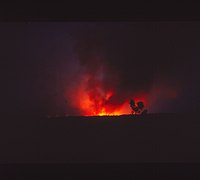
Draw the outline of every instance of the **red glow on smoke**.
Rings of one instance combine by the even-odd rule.
[[[122,81],[113,71],[109,71],[104,65],[93,66],[97,68],[95,69],[91,66],[87,66],[87,68],[80,68],[80,71],[78,71],[72,83],[70,82],[65,95],[70,107],[74,109],[74,114],[78,115],[91,116],[114,116],[126,114],[131,114],[132,110],[129,103],[132,98],[136,103],[140,101],[144,102],[144,109],[146,109],[150,112],[161,112],[167,108],[168,104],[176,98],[178,94],[178,86],[173,85],[166,81],[153,83],[150,88],[145,90],[138,87],[136,91],[129,89],[123,89],[120,83]],[[134,85],[134,81],[133,83],[132,88]]]
[[[145,106],[146,104],[146,100],[145,96],[132,96],[128,95],[127,97],[123,98],[125,94],[121,95],[116,93],[115,87],[112,87],[111,84],[108,86],[104,86],[105,82],[105,78],[99,75],[103,72],[100,72],[100,74],[98,73],[94,75],[89,74],[85,74],[81,76],[80,81],[73,90],[73,94],[75,94],[75,96],[73,96],[73,106],[80,111],[81,115],[90,116],[102,116],[106,115],[111,116],[115,115],[129,114],[131,113],[131,109],[129,104],[130,98],[133,98],[136,102],[139,101],[143,101]]]

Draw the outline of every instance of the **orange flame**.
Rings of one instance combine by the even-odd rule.
[[[103,80],[100,80],[93,76],[89,75],[84,75],[81,81],[78,85],[73,91],[73,94],[75,94],[75,98],[73,98],[74,103],[74,107],[75,107],[79,109],[82,115],[89,116],[116,116],[124,114],[129,114],[131,113],[131,109],[129,103],[130,97],[127,97],[127,99],[125,99],[119,104],[114,104],[110,102],[111,98],[115,98],[117,99],[116,95],[113,89],[105,89],[103,86]],[[137,101],[142,100],[145,104],[144,98],[138,97],[132,98]],[[92,83],[92,87],[90,87],[89,82]]]

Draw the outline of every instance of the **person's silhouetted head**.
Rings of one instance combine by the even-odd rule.
[[[135,103],[133,99],[132,100],[131,98],[129,103],[131,107],[134,107],[135,105]]]
[[[144,103],[141,101],[137,103],[137,105],[139,109],[143,109],[144,107]]]

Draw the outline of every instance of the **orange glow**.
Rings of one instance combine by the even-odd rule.
[[[142,101],[146,104],[145,98],[140,96],[139,97],[133,96],[131,97],[129,96],[116,104],[111,101],[112,98],[118,99],[119,98],[117,94],[115,93],[114,89],[105,89],[103,85],[103,80],[100,79],[100,80],[93,76],[88,75],[84,75],[82,78],[80,83],[73,89],[73,93],[75,97],[73,97],[73,106],[77,108],[81,113],[82,115],[89,116],[116,116],[124,114],[131,114],[131,109],[129,104],[130,98],[133,98],[136,102],[138,101]],[[92,83],[92,87],[90,87],[89,83]]]

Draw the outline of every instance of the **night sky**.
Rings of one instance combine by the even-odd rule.
[[[0,55],[1,63],[1,112],[5,114],[14,115],[18,114],[51,115],[61,115],[65,114],[72,115],[82,115],[80,110],[73,106],[73,101],[76,94],[73,88],[78,86],[80,82],[80,78],[85,74],[96,75],[100,68],[104,68],[104,73],[100,74],[105,78],[102,85],[105,89],[114,88],[115,93],[115,97],[110,100],[114,104],[118,104],[126,98],[130,98],[135,94],[145,94],[148,100],[148,110],[153,113],[172,112],[194,112],[200,110],[199,94],[200,86],[199,82],[200,74],[199,68],[200,62],[200,22],[174,22],[97,22],[58,22],[0,23],[0,45],[1,51]],[[89,85],[92,89],[94,85],[91,81]]]

